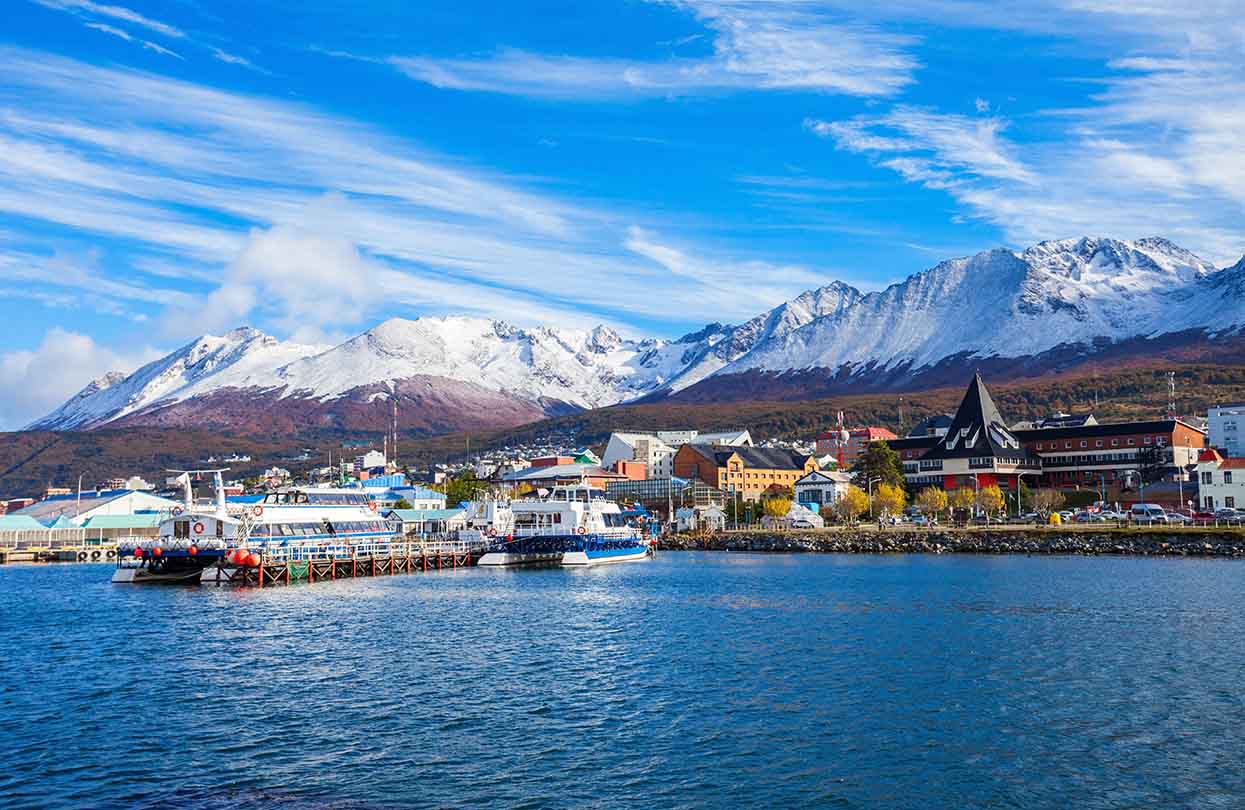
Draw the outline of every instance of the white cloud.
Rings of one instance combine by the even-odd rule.
[[[149,347],[137,348],[129,352],[117,352],[99,345],[88,336],[58,328],[49,329],[36,349],[11,351],[0,356],[0,431],[17,429],[53,410],[91,381],[110,371],[130,371],[162,354]]]
[[[97,30],[117,37],[127,41],[133,41],[133,37],[127,32],[110,25],[100,23],[88,22],[83,24],[87,28]]]
[[[338,295],[326,272],[307,299],[291,298],[285,290],[298,288],[294,264],[282,262],[278,245],[302,262],[361,269],[387,301],[424,311],[468,311],[517,321],[693,321],[755,315],[756,303],[745,296],[723,294],[721,278],[707,273],[678,277],[632,248],[630,226],[656,229],[644,216],[577,205],[418,149],[396,137],[297,105],[235,94],[134,71],[103,68],[12,49],[0,49],[0,100],[7,94],[25,100],[21,112],[0,108],[0,211],[53,224],[74,237],[120,241],[128,265],[157,278],[211,287],[189,305],[221,329],[230,315],[283,329],[323,329],[331,311],[334,328],[353,328],[350,318],[367,318],[376,301],[368,296],[331,310],[317,305]],[[766,290],[793,295],[803,290],[810,273],[775,273]],[[195,320],[164,317],[157,323],[194,332]],[[749,273],[747,262],[721,261],[721,272]],[[185,313],[188,301],[160,295],[150,297]],[[687,256],[703,255],[705,249],[684,245]]]
[[[906,51],[914,39],[830,17],[807,3],[764,0],[681,0],[669,3],[691,13],[713,33],[713,54],[707,57],[649,61],[551,56],[506,48],[489,57],[450,59],[413,56],[391,58],[391,63],[412,78],[438,87],[556,98],[630,98],[672,96],[745,89],[804,90],[862,96],[890,96],[911,83],[919,63]]]
[[[156,53],[174,57],[178,59],[185,59],[181,55],[156,43],[145,40],[141,43],[143,47]]]
[[[1239,225],[1245,215],[1245,68],[1239,61],[1157,55],[1140,55],[1110,63],[1118,71],[1086,107],[1050,111],[1035,122],[1045,130],[1054,125],[1058,133],[1021,143],[1007,137],[1013,124],[997,117],[971,118],[900,106],[881,114],[842,121],[810,121],[805,127],[819,136],[832,139],[840,149],[861,153],[908,181],[951,194],[968,215],[1000,226],[1014,244],[1086,234],[1102,234],[1125,237],[1165,235],[1221,264],[1233,262],[1245,251],[1245,235]]]
[[[42,6],[75,14],[109,18],[134,24],[165,36],[175,38],[185,38],[185,33],[171,25],[149,18],[135,11],[121,6],[97,3],[90,0],[32,0]]]

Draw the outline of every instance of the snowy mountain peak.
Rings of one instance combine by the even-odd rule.
[[[389,319],[333,348],[283,342],[247,326],[219,336],[206,335],[127,376],[108,375],[92,383],[35,426],[58,428],[94,426],[226,390],[244,391],[269,403],[350,403],[405,389],[471,392],[472,401],[519,403],[526,414],[609,405],[660,392],[676,392],[709,379],[754,371],[789,372],[824,368],[836,374],[931,368],[949,358],[1032,358],[1060,346],[1077,344],[1089,351],[1104,344],[1190,331],[1216,335],[1236,334],[1245,324],[1245,260],[1222,271],[1164,238],[1124,240],[1086,237],[1042,242],[1020,252],[1001,247],[943,262],[879,291],[866,293],[835,280],[736,325],[712,324],[673,341],[625,338],[604,324],[588,330],[523,326],[476,316],[456,315]]]

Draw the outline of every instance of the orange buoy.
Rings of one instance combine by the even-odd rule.
[[[153,548],[152,553],[153,557],[161,557],[163,552],[161,547],[158,546]]]
[[[197,545],[191,545],[188,549],[188,554],[191,556],[196,556],[198,552]]]
[[[255,553],[251,553],[247,555],[246,562],[250,567],[259,567],[261,560],[260,556]]]

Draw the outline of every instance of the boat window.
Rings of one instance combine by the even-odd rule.
[[[333,523],[327,520],[323,521],[324,532],[330,535],[335,535],[337,530]]]
[[[189,521],[176,521],[174,525],[174,538],[184,538],[189,537]]]
[[[265,537],[269,536],[270,525],[266,524],[261,524],[254,527],[251,532],[251,536],[256,537]]]
[[[215,521],[216,527],[216,531],[215,533],[217,538],[224,538],[224,522],[219,520]]]
[[[281,535],[286,536],[293,536],[294,532],[292,526],[289,524],[276,524],[274,528],[279,528]]]

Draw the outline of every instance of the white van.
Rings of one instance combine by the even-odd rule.
[[[1160,523],[1165,524],[1169,522],[1168,516],[1163,508],[1156,504],[1140,503],[1133,505],[1129,513],[1129,518],[1140,525]]]

